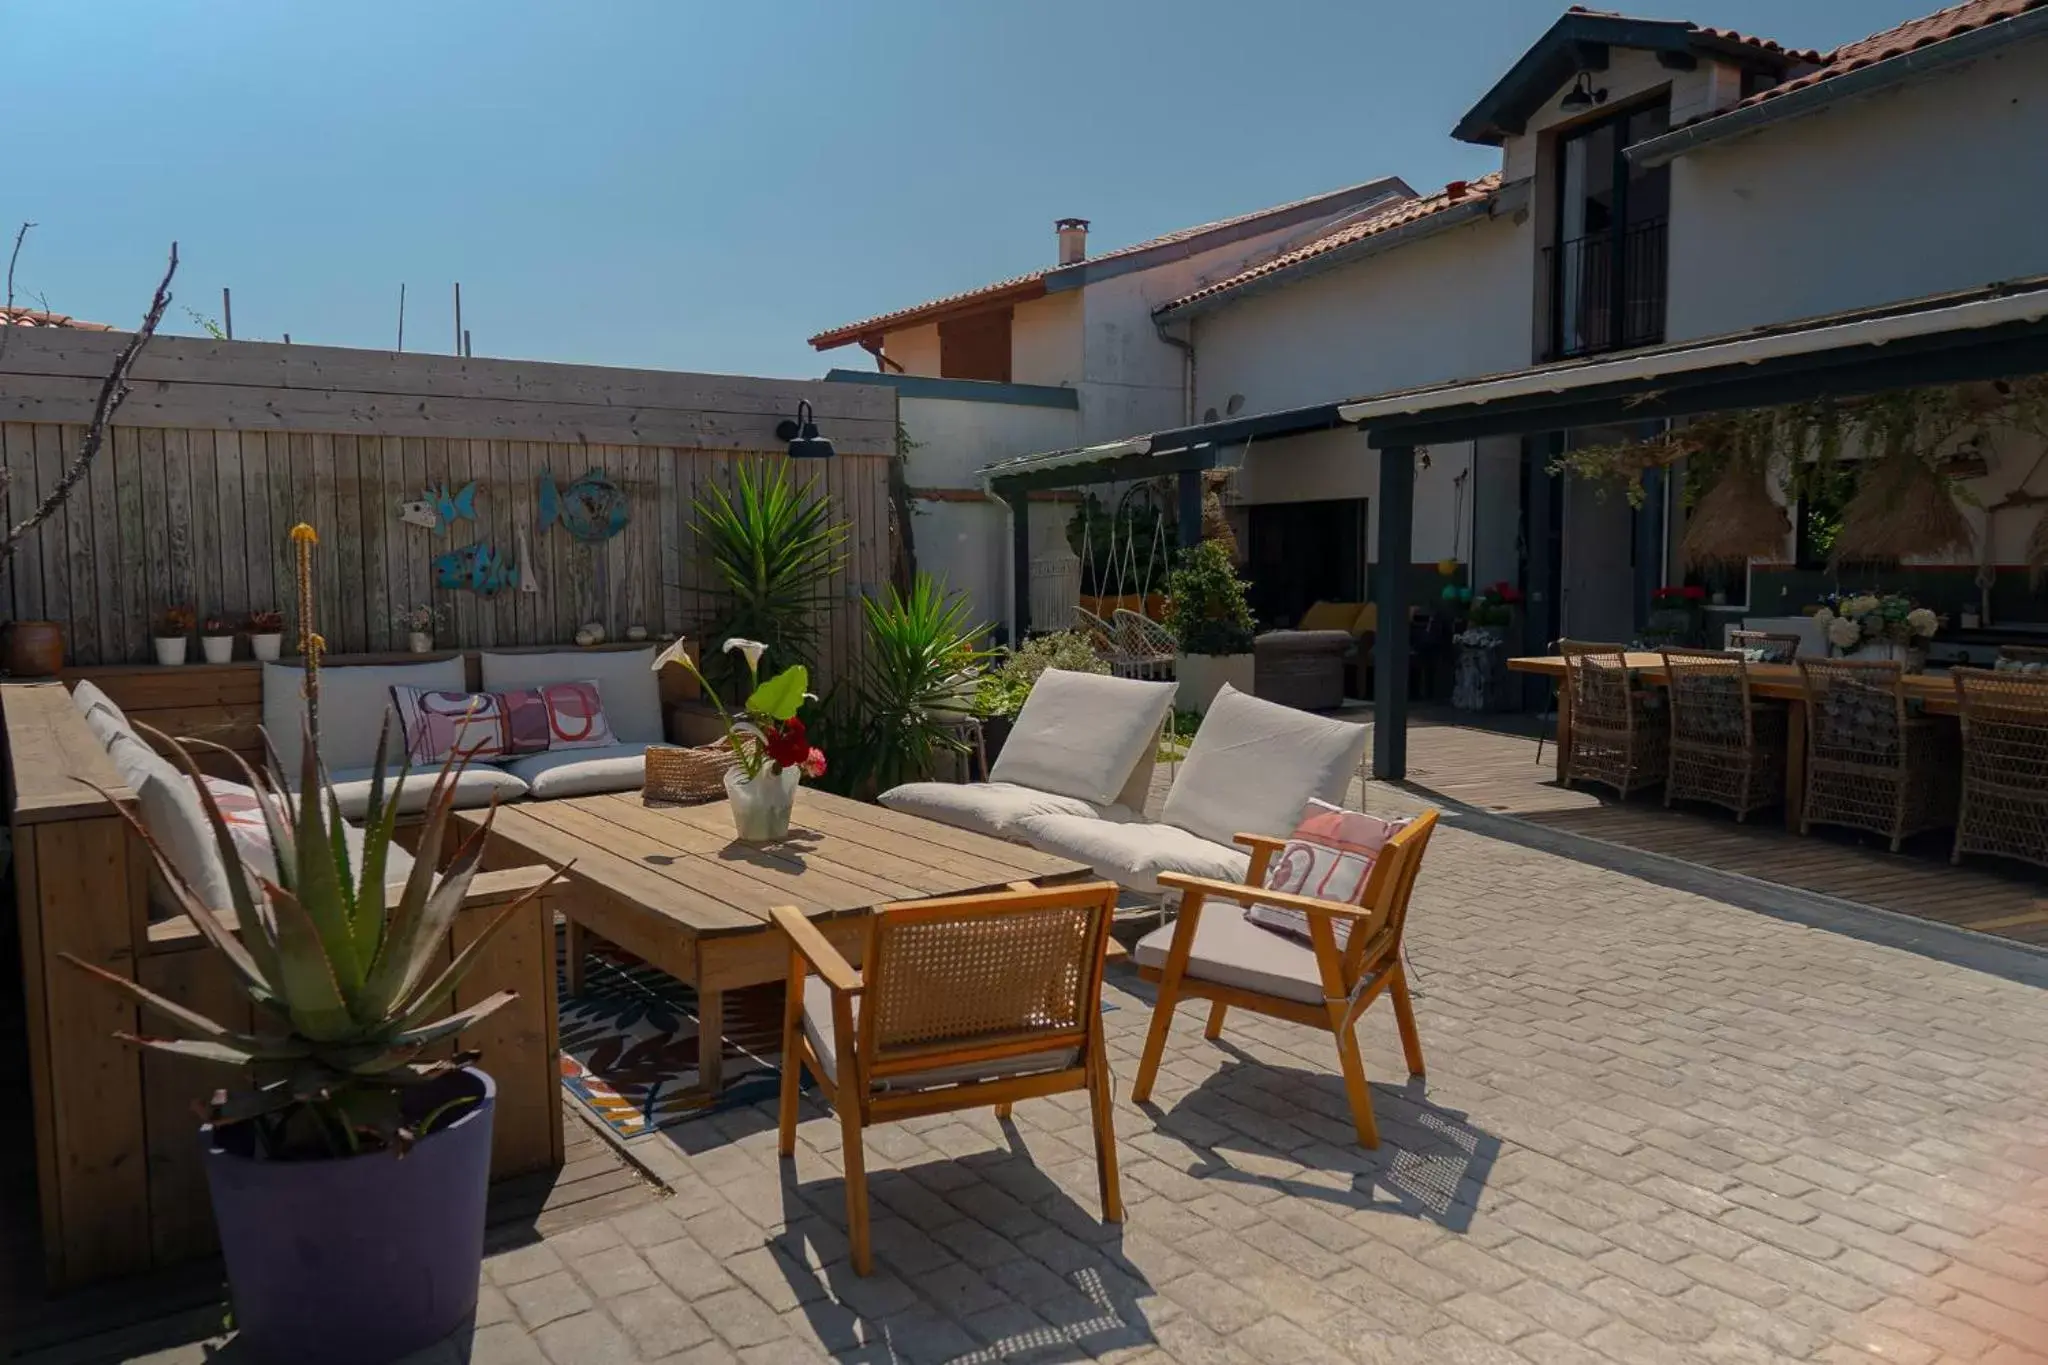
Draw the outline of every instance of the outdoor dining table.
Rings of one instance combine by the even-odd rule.
[[[1799,668],[1791,663],[1750,663],[1748,673],[1752,697],[1788,703],[1787,750],[1785,767],[1784,816],[1787,829],[1799,829],[1805,782],[1806,699]],[[1572,728],[1569,688],[1564,686],[1566,661],[1560,656],[1524,656],[1509,659],[1508,669],[1547,677],[1559,683],[1556,713],[1556,765],[1558,780],[1564,782]],[[1945,674],[1907,674],[1904,681],[1908,699],[1919,703],[1927,715],[1956,715],[1960,711],[1953,685]],[[1624,656],[1626,665],[1646,683],[1661,687],[1667,684],[1662,654],[1651,651],[1630,651]]]
[[[568,923],[567,984],[570,995],[581,993],[584,935],[592,932],[697,990],[700,1040],[722,1037],[726,991],[783,979],[789,967],[788,941],[769,922],[773,907],[795,905],[857,966],[863,953],[865,921],[875,908],[891,902],[992,891],[1020,881],[1047,884],[1086,878],[1088,866],[983,835],[807,788],[797,798],[789,838],[763,847],[739,843],[724,802],[679,806],[625,793],[525,802],[497,808],[484,866],[571,865],[560,902]],[[721,1086],[720,1048],[700,1045],[699,1081],[712,1094]],[[484,810],[455,812],[459,822],[479,824]]]

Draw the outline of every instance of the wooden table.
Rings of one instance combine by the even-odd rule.
[[[1784,799],[1785,827],[1796,831],[1800,825],[1805,775],[1806,698],[1799,669],[1794,664],[1750,663],[1748,671],[1752,696],[1788,702],[1787,750]],[[1564,687],[1565,660],[1558,656],[1527,656],[1509,659],[1507,666],[1510,670],[1544,676],[1558,682],[1556,768],[1559,781],[1564,781],[1572,727],[1568,688]],[[1945,674],[1907,674],[1904,680],[1907,696],[1920,703],[1928,715],[1956,715],[1960,711],[1953,683]],[[1668,684],[1661,653],[1635,650],[1624,655],[1627,667],[1637,672],[1643,681],[1660,687]]]
[[[573,863],[559,904],[570,923],[569,990],[580,993],[583,933],[595,933],[697,989],[700,1039],[722,1036],[724,992],[783,978],[788,950],[767,920],[773,906],[795,905],[820,924],[828,938],[857,965],[862,955],[864,922],[873,909],[888,902],[996,890],[1014,881],[1055,882],[1086,877],[1086,865],[1003,841],[806,788],[798,796],[789,840],[762,848],[737,843],[725,802],[689,806],[649,802],[636,793],[525,802],[497,809],[485,867]],[[699,1048],[703,1086],[715,1093],[721,1082],[720,1048]],[[456,812],[466,827],[480,823],[484,811]]]

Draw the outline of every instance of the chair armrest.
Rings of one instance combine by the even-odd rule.
[[[1264,848],[1269,853],[1283,850],[1287,841],[1281,838],[1252,833],[1239,832],[1232,836],[1234,842],[1255,850]]]
[[[1297,910],[1309,915],[1336,919],[1363,920],[1372,917],[1374,912],[1354,904],[1333,902],[1286,892],[1168,871],[1162,871],[1156,877],[1161,885],[1186,892],[1196,892],[1206,897],[1235,901],[1245,906],[1261,903]]]
[[[827,984],[835,993],[858,993],[863,987],[862,977],[801,911],[792,906],[781,906],[771,910],[771,919],[788,937],[792,947]]]

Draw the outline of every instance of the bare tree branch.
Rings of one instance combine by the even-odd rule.
[[[169,287],[178,265],[177,243],[171,243],[168,265],[140,327],[128,340],[103,383],[89,427],[72,462],[32,515],[10,528],[0,543],[0,564],[10,560],[22,540],[62,506],[76,484],[84,478],[101,447],[111,419],[129,393],[127,377],[139,353],[151,340],[171,300]]]
[[[37,224],[25,220],[21,225],[14,240],[6,274],[6,329],[0,329],[0,358],[4,358],[5,352],[12,335],[13,313],[16,295],[15,280],[16,268],[26,235]]]

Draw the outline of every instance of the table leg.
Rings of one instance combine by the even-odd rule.
[[[1801,827],[1807,754],[1806,749],[1807,711],[1803,701],[1788,702],[1786,731],[1787,745],[1785,768],[1784,814],[1786,829],[1797,834]]]
[[[587,948],[587,931],[572,918],[566,920],[565,950],[566,954],[566,977],[568,994],[572,997],[581,996],[584,986],[584,967]]]
[[[1567,781],[1569,752],[1572,739],[1572,718],[1569,689],[1561,679],[1557,685],[1555,752],[1555,779],[1561,784]]]
[[[698,992],[699,1014],[699,1062],[700,1084],[710,1095],[716,1095],[722,1086],[723,990],[705,990],[700,987]]]

